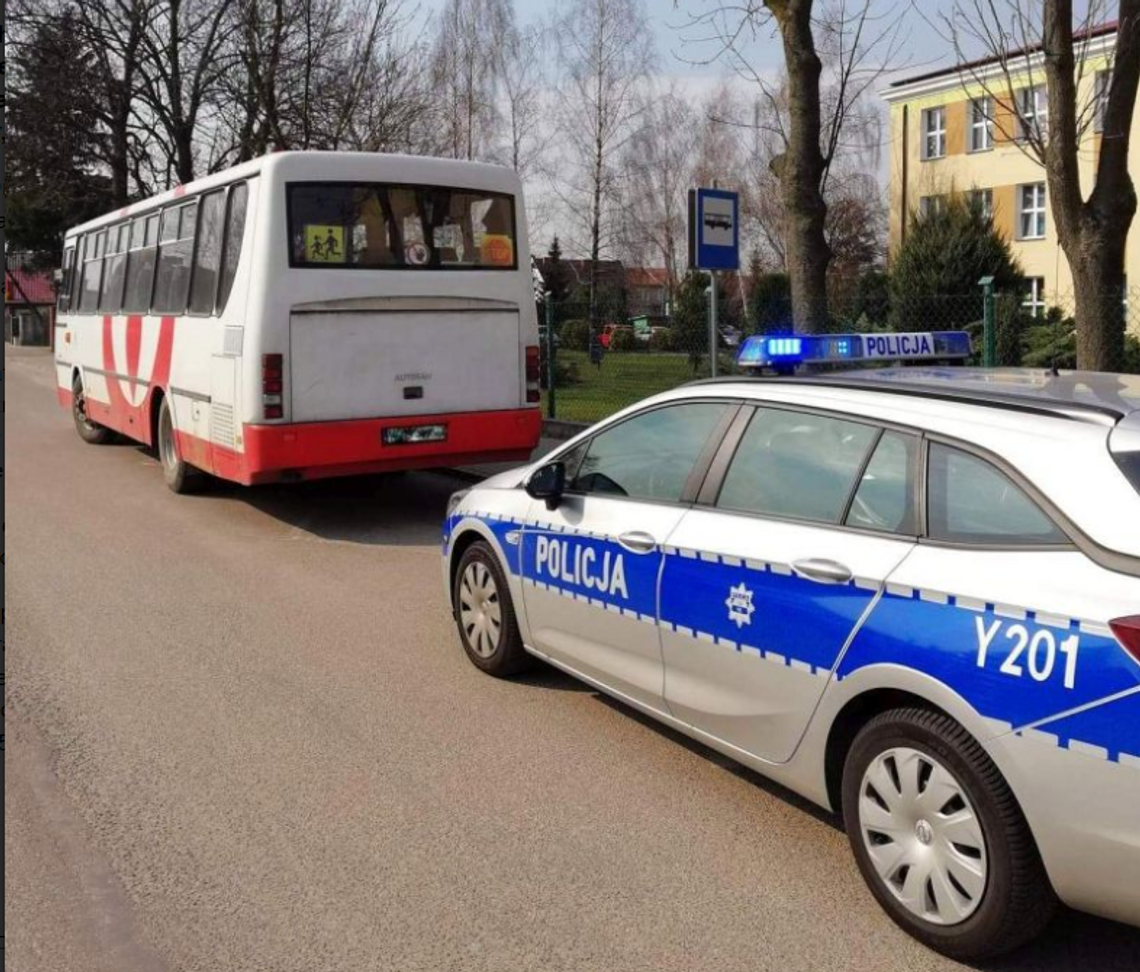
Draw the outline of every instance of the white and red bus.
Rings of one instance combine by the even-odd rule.
[[[514,172],[500,167],[452,160],[371,154],[307,152],[274,154],[208,177],[75,228],[66,235],[55,349],[58,392],[84,441],[101,444],[116,432],[156,448],[170,488],[184,492],[203,472],[244,484],[528,458],[540,434],[538,334],[521,186]]]

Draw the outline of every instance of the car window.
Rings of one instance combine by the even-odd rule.
[[[890,431],[885,431],[863,473],[845,521],[845,525],[906,534],[916,534],[914,474],[914,461],[917,449],[917,439],[912,435]]]
[[[1007,476],[988,461],[954,448],[934,443],[930,447],[928,465],[928,533],[934,539],[955,542],[989,544],[1048,544],[1067,543],[1067,538],[1033,500]]]
[[[573,491],[669,501],[680,500],[687,480],[713,431],[729,406],[721,403],[689,403],[655,409],[638,415],[601,432],[592,439],[569,488]]]
[[[756,412],[729,467],[717,504],[719,508],[837,523],[841,520],[855,481],[879,432],[873,426],[812,414],[764,408]]]
[[[1112,457],[1123,474],[1136,491],[1140,495],[1140,451],[1111,453]]]
[[[558,458],[564,465],[566,479],[567,483],[573,483],[581,463],[591,443],[587,438],[561,454]]]

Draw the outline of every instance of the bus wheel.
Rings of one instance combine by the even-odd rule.
[[[203,476],[201,472],[179,458],[174,432],[172,411],[168,398],[163,397],[160,404],[157,426],[157,453],[163,469],[165,482],[172,491],[178,494],[184,494],[193,492],[200,488]]]
[[[72,412],[76,430],[83,441],[90,444],[105,444],[110,441],[113,433],[109,429],[90,420],[87,414],[87,403],[81,378],[77,376],[74,381],[72,388]]]

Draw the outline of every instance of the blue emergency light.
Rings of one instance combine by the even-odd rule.
[[[972,353],[970,337],[966,331],[937,331],[904,333],[806,335],[798,336],[774,335],[757,335],[749,337],[743,342],[737,357],[738,366],[745,369],[764,369],[787,370],[804,363],[821,364],[838,364],[851,362],[924,360],[947,361],[967,359]]]

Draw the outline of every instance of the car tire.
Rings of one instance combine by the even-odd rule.
[[[482,671],[496,677],[510,677],[533,667],[533,658],[524,649],[507,580],[495,553],[488,543],[480,540],[473,543],[463,552],[455,575],[452,600],[454,616],[463,646],[469,660]]]
[[[174,493],[182,495],[198,491],[203,484],[204,474],[180,458],[173,426],[173,412],[169,403],[169,398],[164,396],[160,403],[156,429],[156,450],[166,484]]]
[[[72,414],[76,429],[80,437],[85,443],[99,445],[108,443],[113,438],[113,432],[104,426],[90,420],[87,415],[87,402],[81,377],[76,376],[72,386]]]
[[[861,873],[880,905],[901,928],[933,949],[957,960],[979,960],[1011,951],[1038,935],[1053,915],[1057,903],[1035,843],[1020,808],[1003,776],[980,745],[962,726],[944,714],[920,708],[890,710],[870,720],[857,735],[845,761],[842,784],[843,813],[848,836]]]

